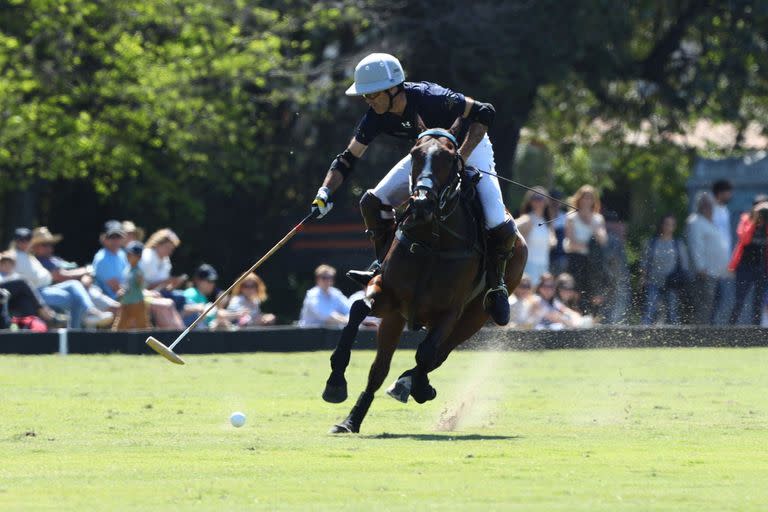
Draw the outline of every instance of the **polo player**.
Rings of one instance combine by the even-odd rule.
[[[508,295],[504,280],[507,261],[511,258],[518,233],[513,219],[507,216],[495,170],[494,153],[487,132],[495,117],[495,108],[489,103],[484,103],[431,82],[406,82],[404,71],[398,59],[386,53],[372,53],[356,64],[354,82],[345,93],[350,96],[362,96],[369,108],[359,123],[347,148],[334,159],[311,206],[319,219],[327,214],[333,206],[329,198],[351,172],[370,144],[381,133],[415,142],[421,128],[450,127],[459,116],[465,121],[458,140],[462,141],[457,153],[468,165],[485,172],[477,187],[483,211],[488,240],[487,290],[484,299],[484,307],[496,324],[506,325],[510,318]],[[378,273],[392,241],[395,229],[394,208],[410,197],[409,183],[412,163],[410,154],[399,161],[374,188],[366,191],[360,201],[361,212],[368,234],[372,239],[377,260],[365,271],[348,271],[347,276],[364,285]]]

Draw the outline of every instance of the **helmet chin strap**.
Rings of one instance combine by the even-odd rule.
[[[394,100],[400,93],[404,91],[404,89],[401,84],[397,86],[398,90],[395,94],[390,93],[389,89],[385,90],[386,93],[388,97],[388,107],[386,111],[386,112],[390,112],[393,108]]]

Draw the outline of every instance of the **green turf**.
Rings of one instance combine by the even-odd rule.
[[[768,504],[768,349],[658,349],[508,353],[458,352],[432,377],[439,399],[425,405],[398,403],[379,392],[360,435],[330,437],[325,431],[346,414],[351,404],[329,405],[318,398],[327,374],[328,353],[190,356],[186,367],[175,366],[157,356],[1,356],[0,364],[0,510],[235,510],[254,509],[331,510],[651,510],[765,510]],[[355,352],[348,376],[353,397],[361,390],[373,353]],[[455,432],[439,432],[434,429],[462,403],[468,404],[476,399]],[[397,353],[391,377],[412,365],[413,351]],[[240,430],[228,425],[228,415],[237,409],[246,412],[249,421]]]

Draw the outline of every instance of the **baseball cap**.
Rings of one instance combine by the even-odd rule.
[[[31,240],[32,236],[32,232],[29,228],[23,227],[17,227],[14,232],[14,240]]]
[[[141,256],[144,248],[144,246],[141,242],[137,241],[131,241],[125,246],[125,250],[128,254],[132,254],[136,255]]]
[[[120,221],[116,220],[107,220],[104,225],[104,232],[107,237],[115,236],[116,235],[121,236],[125,236],[125,232]]]
[[[196,270],[193,277],[200,279],[211,281],[215,281],[218,279],[218,275],[215,269],[209,264],[203,262]]]

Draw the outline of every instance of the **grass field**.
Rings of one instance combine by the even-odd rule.
[[[400,404],[379,392],[359,436],[332,436],[325,433],[334,422],[344,417],[363,384],[373,352],[355,352],[348,374],[351,399],[343,405],[326,404],[319,398],[327,373],[328,353],[189,356],[187,367],[174,366],[158,356],[0,356],[0,510],[242,510],[246,509],[313,510],[643,510],[767,510],[768,502],[768,349],[640,349],[514,353],[457,352],[432,378],[439,397],[428,405]],[[396,354],[391,377],[412,365],[413,351]],[[228,424],[228,415],[237,409],[249,415],[246,425],[238,430]]]

